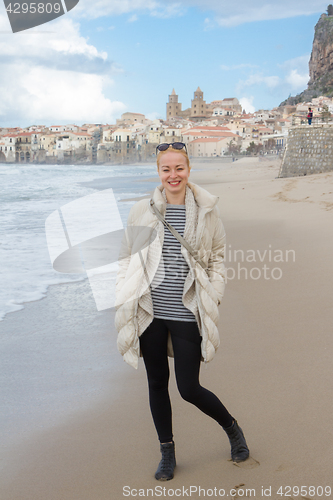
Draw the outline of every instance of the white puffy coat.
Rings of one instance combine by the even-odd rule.
[[[218,307],[223,296],[225,285],[225,268],[224,264],[225,244],[225,232],[217,203],[219,198],[196,184],[188,182],[186,186],[185,202],[186,210],[186,223],[183,237],[197,253],[198,257],[205,263],[205,271],[182,244],[181,251],[190,269],[185,281],[182,300],[184,305],[195,315],[202,340],[201,345],[202,361],[209,362],[214,356],[220,342],[217,325],[219,316]],[[131,208],[120,254],[118,271],[116,280],[115,325],[118,332],[117,345],[119,351],[127,363],[137,369],[139,358],[142,354],[140,348],[139,338],[153,320],[153,305],[149,286],[161,261],[165,227],[155,214],[148,199],[142,199]],[[158,209],[165,218],[167,200],[164,188],[161,184],[154,190],[153,199]],[[168,338],[168,356],[174,357],[170,332]],[[133,240],[133,234],[128,231],[136,231]]]

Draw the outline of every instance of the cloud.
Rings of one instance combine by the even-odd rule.
[[[8,39],[4,37],[0,38],[0,64],[12,63],[11,61],[26,63],[33,65],[55,68],[59,70],[69,70],[90,73],[111,74],[122,71],[117,65],[108,59],[108,54],[104,51],[99,51],[92,45],[87,42],[87,39],[80,35],[80,27],[78,23],[74,23],[71,19],[61,17],[58,21],[53,23],[54,32],[46,34],[37,30],[38,28],[17,34],[11,38],[11,43],[8,43]]]
[[[255,111],[255,107],[253,104],[254,97],[253,96],[249,97],[250,98],[244,97],[240,98],[239,101],[243,109],[245,109],[246,113],[254,113]]]
[[[138,20],[138,16],[135,14],[133,14],[128,20],[129,23],[136,22]]]
[[[27,66],[18,67],[15,65],[8,69],[6,79],[10,85],[5,88],[1,84],[0,89],[1,94],[6,96],[6,104],[0,105],[0,116],[6,121],[12,114],[16,115],[16,119],[27,124],[31,123],[72,122],[80,123],[89,122],[112,122],[126,107],[122,102],[111,102],[104,94],[104,89],[113,82],[106,81],[98,75],[83,74],[69,71],[60,72],[53,69],[37,67],[31,68]],[[18,82],[14,81],[19,70],[24,70],[24,78]]]
[[[73,12],[75,16],[80,16],[90,18],[95,18],[107,16],[113,16],[140,12],[150,14],[159,17],[165,17],[178,16],[180,11],[182,8],[180,2],[171,2],[167,0],[163,0],[159,1],[155,0],[95,0],[91,2],[90,0],[81,0]]]
[[[257,73],[259,74],[253,74],[249,76],[246,80],[240,80],[236,86],[237,92],[241,93],[240,92],[247,87],[250,87],[254,85],[258,85],[262,84],[269,88],[270,89],[272,89],[276,87],[281,83],[281,79],[277,76],[265,76],[262,74]]]
[[[321,13],[326,11],[327,4],[327,0],[318,0],[314,3],[313,0],[280,0],[278,6],[274,0],[256,0],[256,2],[250,2],[247,0],[238,0],[238,2],[230,2],[230,0],[182,0],[182,2],[173,2],[170,0],[112,0],[94,0],[93,2],[86,0],[80,0],[79,4],[73,11],[74,15],[79,15],[91,18],[114,15],[119,15],[134,12],[140,12],[160,17],[172,17],[182,15],[190,8],[197,8],[204,12],[209,12],[212,18],[205,18],[205,29],[212,29],[218,27],[230,27],[239,25],[244,23],[269,20],[274,19],[284,19],[297,16]]]
[[[212,29],[218,27],[231,27],[250,22],[262,21],[276,19],[284,19],[297,16],[321,13],[326,11],[327,1],[321,0],[314,2],[311,0],[280,0],[277,7],[276,1],[258,0],[251,2],[247,0],[239,0],[236,2],[230,2],[230,0],[183,0],[182,4],[191,7],[197,7],[204,11],[209,11],[214,13],[213,18],[205,18],[205,29]]]
[[[166,18],[177,17],[185,15],[186,11],[184,8],[181,3],[172,3],[172,4],[165,6],[160,5],[159,7],[152,10],[151,13],[152,16],[162,18]]]
[[[0,81],[0,116],[1,122],[22,125],[38,122],[48,124],[55,121],[66,122],[113,122],[127,107],[119,101],[112,102],[106,95],[112,91],[113,79],[118,73],[124,71],[117,64],[109,60],[107,52],[98,50],[80,35],[80,27],[70,19],[64,17],[53,23],[54,32],[45,34],[37,30],[30,30],[13,36],[10,44],[5,36],[0,39],[0,62],[1,66]],[[0,16],[0,26],[5,22]]]
[[[308,68],[310,56],[310,54],[307,54],[300,56],[286,61],[281,64],[276,65],[285,70],[289,70],[296,69],[301,72],[308,72]]]
[[[309,79],[308,62],[311,54],[306,54],[286,61],[277,65],[277,69],[281,76],[275,75],[268,76],[261,72],[251,74],[244,80],[240,80],[236,86],[236,91],[239,93],[243,93],[245,89],[255,86],[261,86],[276,94],[280,92],[285,94],[293,92],[298,92],[303,91],[306,87]]]
[[[309,80],[309,65],[310,53],[302,56],[288,60],[283,63],[278,65],[283,71],[287,72],[285,79],[286,83],[290,86],[291,90],[302,90],[306,87]]]
[[[307,74],[302,74],[304,75],[299,74],[297,70],[291,70],[291,72],[287,75],[286,80],[286,82],[290,84],[290,85],[293,90],[303,89],[306,87],[309,80],[309,75]]]

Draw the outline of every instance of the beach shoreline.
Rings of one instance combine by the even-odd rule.
[[[111,311],[96,312],[87,281],[70,283],[66,294],[56,284],[45,299],[27,304],[27,308],[9,315],[7,321],[15,334],[19,324],[26,325],[37,340],[45,338],[35,356],[48,352],[43,365],[47,379],[53,375],[47,371],[53,353],[58,353],[60,371],[78,356],[77,368],[66,374],[68,395],[74,398],[84,386],[92,397],[81,405],[72,405],[67,415],[55,417],[52,425],[43,428],[36,426],[33,432],[23,426],[18,440],[9,442],[0,458],[1,500],[82,500],[122,498],[125,486],[146,489],[161,485],[169,489],[195,485],[205,488],[254,488],[257,496],[263,496],[260,488],[272,488],[272,498],[278,498],[277,489],[289,485],[330,486],[332,435],[317,432],[319,420],[332,414],[333,402],[326,396],[332,389],[330,371],[333,342],[331,336],[332,312],[330,301],[332,274],[330,263],[333,238],[331,234],[333,174],[317,174],[303,178],[277,179],[280,160],[261,162],[243,160],[222,169],[207,169],[203,163],[201,172],[192,170],[189,180],[202,186],[217,197],[227,235],[226,263],[229,277],[220,310],[219,328],[221,344],[214,360],[201,370],[201,384],[215,393],[237,419],[245,433],[252,459],[235,467],[230,461],[230,447],[225,434],[214,421],[181,399],[177,389],[171,360],[170,396],[172,401],[177,463],[174,479],[165,485],[156,481],[154,475],[160,457],[158,440],[149,409],[146,376],[142,358],[137,371],[125,364],[115,349],[115,330]],[[71,345],[63,348],[62,341],[45,327],[53,321],[53,330],[74,331]],[[294,258],[286,259],[287,250],[294,250]],[[86,363],[84,374],[78,370]],[[250,249],[255,253],[247,261]],[[242,270],[237,278],[238,263]],[[263,265],[271,270],[263,273]],[[40,367],[33,376],[41,373]]]

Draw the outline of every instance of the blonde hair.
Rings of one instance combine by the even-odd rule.
[[[170,147],[164,151],[159,151],[159,152],[157,156],[157,170],[159,170],[160,161],[162,156],[168,152],[173,152],[181,154],[186,158],[187,165],[190,171],[191,167],[189,158],[185,150],[186,149],[180,149],[182,150],[176,149],[172,148],[174,147]]]

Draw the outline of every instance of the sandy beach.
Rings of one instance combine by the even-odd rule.
[[[332,472],[333,433],[330,426],[333,407],[332,353],[333,349],[332,324],[333,173],[283,179],[277,178],[281,160],[245,158],[229,164],[194,162],[189,180],[200,185],[219,198],[219,205],[227,236],[226,265],[228,269],[226,290],[220,309],[219,327],[221,343],[215,358],[201,372],[201,384],[215,393],[242,427],[250,449],[250,460],[234,465],[230,459],[230,446],[226,435],[216,422],[182,399],[177,391],[171,358],[170,392],[173,411],[173,426],[177,463],[174,480],[163,483],[155,480],[154,474],[160,459],[159,444],[149,408],[146,375],[142,358],[137,371],[125,364],[116,350],[116,336],[113,311],[97,313],[86,282],[57,285],[45,299],[27,304],[24,310],[8,315],[0,326],[7,332],[34,332],[38,348],[33,359],[26,353],[25,363],[30,364],[38,395],[39,384],[62,380],[61,387],[50,386],[57,394],[52,408],[41,408],[38,422],[32,418],[36,405],[42,404],[37,397],[24,401],[20,415],[9,415],[8,432],[16,426],[20,431],[15,439],[7,439],[0,455],[0,500],[119,500],[124,497],[165,498],[176,496],[183,498],[222,497],[242,497],[301,498],[296,488],[303,486],[302,498],[332,498],[327,487],[333,489]],[[12,378],[20,368],[21,353],[14,355],[8,343],[8,366],[13,365]],[[61,337],[69,330],[73,336],[72,348],[61,353]],[[87,401],[76,400],[76,387],[83,384],[87,387]],[[61,287],[68,287],[67,296],[73,298],[61,307]],[[75,369],[77,357],[86,362],[86,371]],[[97,189],[108,188],[107,179]]]

